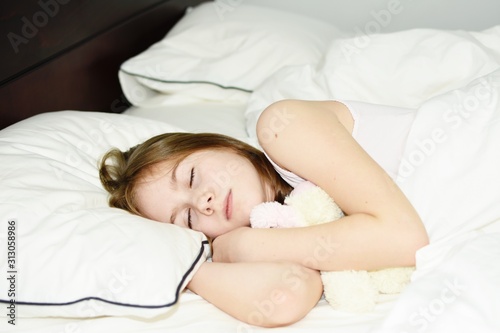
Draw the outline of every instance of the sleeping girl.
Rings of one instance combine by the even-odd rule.
[[[257,125],[257,134],[262,151],[238,140],[218,134],[170,133],[156,136],[127,151],[111,150],[103,158],[100,168],[101,181],[110,195],[110,205],[159,222],[170,223],[202,232],[213,241],[213,262],[203,263],[187,287],[235,318],[253,325],[272,327],[289,325],[301,319],[316,305],[323,292],[319,270],[368,270],[415,265],[415,251],[428,244],[428,235],[418,214],[408,199],[394,182],[408,132],[414,117],[414,110],[374,105],[359,102],[284,100],[272,104],[263,111]],[[281,201],[298,184],[305,180],[310,181],[324,189],[344,211],[345,216],[335,222],[300,228],[250,229],[249,215],[253,207],[265,201]],[[328,255],[317,256],[319,244],[332,244]]]

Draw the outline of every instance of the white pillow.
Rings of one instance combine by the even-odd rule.
[[[151,221],[108,206],[106,193],[99,181],[97,164],[103,153],[113,146],[123,150],[156,134],[179,130],[167,124],[124,115],[71,111],[62,111],[39,115],[0,131],[0,179],[1,183],[0,200],[0,271],[4,274],[0,280],[0,302],[4,303],[3,308],[15,302],[17,316],[92,317],[114,315],[130,315],[144,317],[152,317],[169,311],[178,299],[179,295],[208,255],[209,249],[206,239],[201,233],[171,225]],[[7,241],[12,242],[9,254],[12,259],[8,262]]]
[[[167,35],[164,39],[153,45],[145,51],[122,64],[119,75],[123,90],[126,96],[132,104],[144,106],[162,104],[168,97],[163,94],[181,93],[207,100],[242,102],[247,100],[249,93],[265,79],[279,69],[285,66],[319,62],[326,47],[337,31],[331,24],[308,17],[264,7],[242,4],[222,10],[218,1],[204,3],[196,7],[186,14]]]

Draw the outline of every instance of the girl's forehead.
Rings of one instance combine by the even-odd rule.
[[[186,156],[177,159],[177,161],[173,163],[178,165],[184,162],[190,162],[204,160],[218,159],[221,153],[224,154],[231,153],[233,152],[227,149],[220,149],[222,148],[217,149],[213,148],[215,149],[205,149],[196,151]]]
[[[153,181],[159,178],[161,178],[171,173],[173,169],[177,166],[177,161],[166,160],[157,163],[145,169],[141,177],[143,181],[144,182],[148,182]]]
[[[151,166],[146,170],[145,169],[144,178],[149,179],[153,179],[169,175],[181,166],[187,162],[191,162],[203,157],[202,151],[198,151],[184,156],[178,156],[166,159]]]
[[[149,178],[149,179],[161,177],[176,171],[180,167],[181,167],[187,163],[200,162],[213,160],[217,161],[220,157],[219,153],[232,153],[237,154],[232,151],[228,149],[203,149],[188,154],[170,158],[163,161],[157,163],[148,168],[144,174],[144,178]]]

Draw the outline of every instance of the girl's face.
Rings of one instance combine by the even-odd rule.
[[[269,185],[263,181],[251,163],[245,158],[233,152],[225,150],[199,151],[188,156],[173,170],[174,163],[169,161],[160,163],[151,170],[138,185],[136,194],[139,211],[146,217],[161,222],[170,223],[200,231],[210,238],[214,238],[236,228],[249,225],[249,218],[252,208],[263,202],[273,200],[274,196]]]

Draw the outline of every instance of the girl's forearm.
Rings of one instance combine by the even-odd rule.
[[[273,229],[261,229],[241,228],[221,237],[216,242],[214,248],[214,260],[234,262],[273,261],[283,260],[297,263],[316,270],[374,270],[388,267],[411,266],[415,264],[415,253],[418,249],[427,244],[427,234],[422,225],[403,220],[399,221],[383,222],[370,215],[362,214],[355,214],[330,223],[301,228]]]
[[[189,284],[188,288],[228,314],[244,322],[254,325],[268,327],[285,326],[297,321],[306,315],[316,304],[322,293],[322,285],[319,273],[296,264],[290,263],[222,263],[206,262],[199,269]]]

